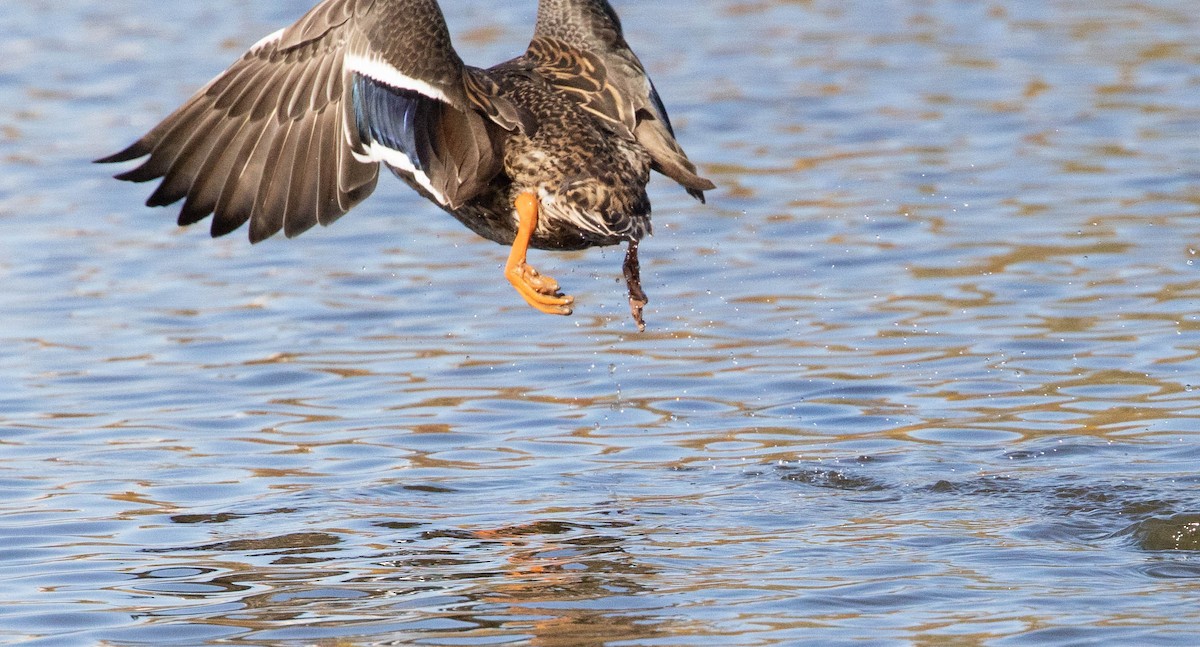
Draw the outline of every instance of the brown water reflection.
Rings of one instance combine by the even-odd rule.
[[[645,640],[690,633],[697,629],[642,613],[636,596],[647,592],[657,573],[624,553],[621,531],[633,525],[624,521],[591,525],[544,520],[519,526],[477,530],[426,530],[421,522],[379,522],[374,525],[408,538],[390,542],[400,546],[363,545],[361,559],[373,565],[353,572],[331,568],[321,553],[336,550],[344,539],[330,533],[305,533],[155,551],[211,566],[168,566],[137,574],[136,579],[119,588],[136,596],[175,597],[188,602],[191,614],[222,612],[205,620],[214,626],[253,632],[263,640],[287,640],[293,635],[311,639],[327,633],[344,637],[330,643],[371,641],[383,636],[396,640],[491,642],[495,636],[537,645],[602,645],[617,640]],[[133,606],[128,613],[169,624],[178,611]],[[217,608],[194,606],[207,600],[217,603]],[[222,523],[220,515],[199,523]],[[237,605],[227,603],[237,595]]]

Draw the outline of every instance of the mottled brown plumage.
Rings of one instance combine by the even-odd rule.
[[[539,126],[533,134],[512,133],[503,139],[503,174],[497,177],[495,187],[460,207],[448,209],[456,218],[484,237],[502,244],[510,244],[517,229],[511,206],[518,194],[529,191],[539,196],[543,217],[531,240],[533,248],[571,250],[638,240],[650,233],[650,204],[646,191],[650,168],[650,156],[634,140],[615,136],[563,94],[549,91],[524,59],[519,59],[488,70],[498,83],[501,95],[530,111]]]
[[[193,224],[212,214],[211,233],[220,237],[248,222],[252,243],[282,231],[289,237],[338,218],[374,191],[380,163],[484,238],[515,247],[507,272],[523,297],[540,310],[569,315],[571,299],[558,293],[557,283],[524,265],[524,248],[574,249],[630,242],[625,268],[632,301],[645,301],[638,284],[636,242],[650,232],[650,204],[645,190],[651,168],[666,174],[700,199],[713,183],[701,178],[676,141],[666,111],[640,62],[625,42],[618,18],[606,0],[541,0],[533,39],[525,55],[486,70],[465,65],[455,51],[436,0],[324,0],[289,28],[266,37],[132,146],[99,162],[145,161],[117,178],[137,182],[162,179],[146,204],[161,207],[183,201],[178,224]]]

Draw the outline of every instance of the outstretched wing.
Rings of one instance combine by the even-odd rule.
[[[666,110],[652,82],[638,58],[625,41],[619,18],[606,0],[540,0],[537,25],[525,57],[535,65],[538,72],[560,91],[573,98],[583,108],[607,123],[619,134],[636,140],[648,150],[653,161],[653,168],[681,184],[694,196],[703,201],[703,191],[715,188],[712,182],[697,175],[696,168],[677,141]]]
[[[160,207],[184,200],[178,223],[186,226],[213,214],[212,235],[221,236],[250,221],[250,240],[256,242],[283,230],[290,238],[318,224],[331,223],[369,195],[377,184],[380,161],[411,175],[416,185],[432,187],[429,195],[444,205],[467,199],[498,172],[489,138],[497,130],[527,127],[523,114],[476,82],[452,48],[446,24],[435,0],[325,0],[289,27],[266,37],[132,146],[97,162],[119,162],[148,157],[139,167],[115,177],[137,183],[163,178],[146,203]],[[434,120],[394,119],[410,110],[444,116]],[[469,145],[457,139],[468,132]]]

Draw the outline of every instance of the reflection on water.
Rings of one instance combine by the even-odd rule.
[[[612,251],[544,255],[537,262],[572,288],[580,304],[572,319],[548,321],[515,300],[500,276],[505,250],[475,237],[393,181],[333,228],[254,246],[172,227],[170,214],[138,207],[145,191],[113,182],[88,162],[144,131],[248,45],[301,13],[307,3],[170,5],[131,0],[103,5],[22,3],[0,15],[0,306],[0,641],[27,644],[771,645],[868,641],[903,644],[1182,644],[1195,634],[1199,539],[1200,327],[1200,139],[1200,20],[1185,2],[785,2],[616,2],[691,154],[721,187],[703,208],[666,183],[654,185],[657,236],[642,246],[649,330],[632,328]],[[465,59],[480,64],[514,55],[527,35],[535,3],[444,2]]]

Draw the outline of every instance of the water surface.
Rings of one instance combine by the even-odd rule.
[[[958,645],[1189,644],[1200,627],[1200,363],[1200,19],[1189,2],[760,1],[618,2],[629,38],[654,76],[688,152],[720,187],[703,207],[665,180],[654,182],[656,236],[642,245],[649,330],[639,335],[627,315],[616,250],[534,256],[579,299],[572,319],[548,318],[527,308],[500,277],[506,249],[477,238],[394,180],[334,227],[257,245],[173,226],[173,212],[140,207],[149,187],[118,183],[87,161],[126,146],[257,39],[301,15],[307,2],[60,2],[12,3],[0,16],[0,448],[0,641],[16,644],[199,645],[696,645]],[[518,54],[529,34],[535,4],[447,0],[443,4],[465,60],[485,65]]]

